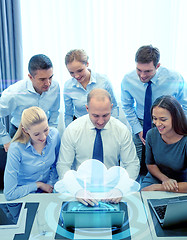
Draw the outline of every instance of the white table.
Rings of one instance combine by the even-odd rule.
[[[163,240],[161,239],[168,240],[179,240],[177,239],[183,240],[187,240],[187,237],[158,237],[156,233],[154,225],[152,219],[151,214],[147,201],[147,199],[156,199],[167,198],[181,196],[187,195],[187,194],[173,193],[169,192],[155,191],[142,191],[141,194],[143,202],[145,207],[145,211],[148,219],[148,222],[150,230],[152,237],[154,240],[158,239]]]
[[[30,194],[23,198],[11,202],[18,202],[22,201],[24,202],[35,203],[39,202],[38,210],[35,217],[31,231],[29,240],[36,240],[41,239],[50,240],[55,238],[55,234],[57,229],[60,211],[61,210],[62,202],[76,199],[71,199],[64,195],[55,193],[53,194]],[[142,202],[141,198],[140,193],[136,193],[123,198],[123,201],[127,202],[130,230],[131,236],[131,240],[150,240],[152,239],[148,225],[147,219]],[[102,233],[102,237],[98,235],[98,230],[96,236],[92,228],[85,232],[76,228],[73,240],[74,239],[112,239],[112,237],[108,230],[106,231],[106,235]],[[14,238],[14,236],[10,230],[4,229],[3,231],[4,235],[3,240],[10,240]],[[6,202],[3,194],[0,194],[0,202]],[[122,239],[119,232],[116,239]],[[66,231],[61,226],[60,227],[62,231]],[[43,236],[42,233],[46,233]]]

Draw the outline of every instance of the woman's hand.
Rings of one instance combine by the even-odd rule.
[[[41,188],[40,189],[44,191],[42,192],[48,193],[52,193],[53,191],[53,186],[52,186],[48,184],[46,184],[42,182],[37,182],[36,185],[37,183],[37,188]]]
[[[80,191],[79,189],[75,195],[76,199],[83,204],[87,206],[88,204],[92,206],[98,205],[98,202],[89,191],[82,189],[80,189]]]
[[[164,190],[162,184],[154,184],[150,185],[146,187],[145,186],[142,190],[141,188],[141,191],[163,191]]]
[[[176,180],[168,178],[169,179],[167,179],[163,181],[162,180],[162,184],[165,190],[168,191],[174,191],[178,192],[178,184]]]

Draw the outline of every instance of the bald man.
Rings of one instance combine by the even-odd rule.
[[[64,175],[68,170],[72,169],[77,170],[81,163],[89,159],[93,159],[93,153],[94,143],[96,135],[96,128],[101,130],[101,135],[103,147],[103,162],[108,169],[113,166],[120,166],[126,169],[128,173],[130,178],[136,179],[139,173],[139,160],[137,156],[135,147],[132,139],[132,135],[126,126],[121,122],[117,119],[111,117],[112,104],[110,94],[106,90],[102,89],[94,89],[87,95],[87,103],[86,107],[88,114],[81,117],[72,122],[65,130],[61,141],[61,145],[58,162],[57,163],[57,170],[59,175],[59,179],[62,179]]]

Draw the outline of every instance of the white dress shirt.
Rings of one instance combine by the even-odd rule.
[[[60,150],[59,157],[57,164],[57,170],[59,175],[59,179],[62,179],[66,171],[73,169],[77,170],[77,169],[82,162],[89,159],[92,159],[93,149],[96,133],[95,127],[91,121],[88,114],[79,118],[74,121],[66,128],[62,137]],[[103,142],[104,162],[105,166],[108,168],[119,165],[127,170],[130,178],[136,179],[139,173],[139,160],[137,156],[136,151],[134,144],[132,140],[132,136],[126,125],[125,125],[117,119],[111,117],[110,119],[101,132],[102,142]]]

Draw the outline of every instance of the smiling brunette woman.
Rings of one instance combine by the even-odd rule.
[[[183,192],[187,192],[187,119],[181,106],[175,98],[171,96],[168,95],[157,98],[153,104],[151,111],[153,122],[156,127],[148,131],[146,139],[146,161],[147,167],[149,172],[144,179],[142,185],[142,190],[147,191],[162,191]]]
[[[44,192],[49,193],[53,192],[53,187],[56,182],[58,177],[56,169],[56,163],[58,156],[60,145],[60,139],[57,128],[49,128],[46,114],[41,108],[37,107],[31,107],[23,111],[20,125],[11,143],[8,151],[7,160],[4,177],[4,193],[7,200],[13,200],[24,196],[30,193],[39,192]]]

